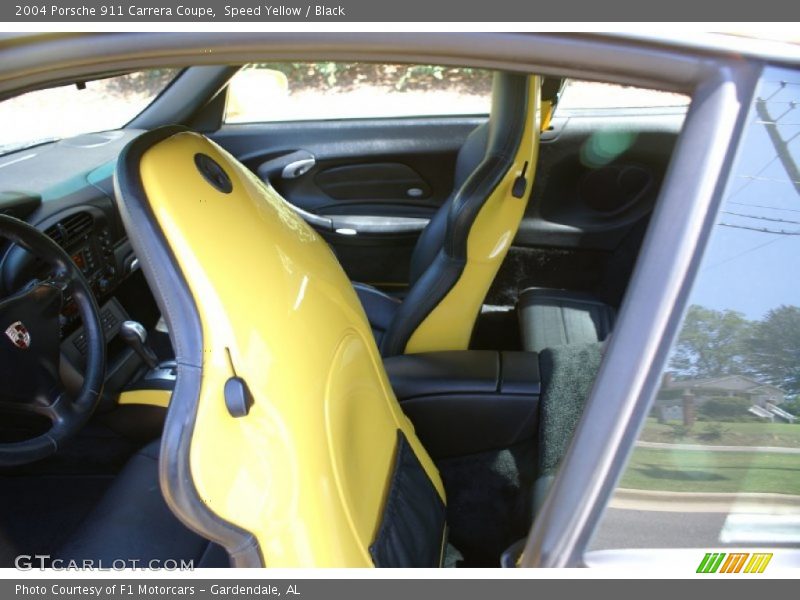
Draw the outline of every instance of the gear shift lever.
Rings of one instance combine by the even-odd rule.
[[[147,366],[151,369],[155,369],[158,363],[157,358],[153,350],[147,343],[147,331],[141,323],[129,320],[123,322],[120,327],[119,334],[123,339],[142,359]]]

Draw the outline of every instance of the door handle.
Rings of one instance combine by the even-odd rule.
[[[281,173],[281,177],[284,179],[292,179],[297,178],[307,173],[315,166],[316,162],[314,156],[307,157],[295,160],[284,166]]]
[[[285,179],[290,179],[297,178],[309,172],[316,165],[316,159],[313,154],[305,150],[297,150],[271,159],[264,162],[257,168],[257,172],[262,181],[275,181],[279,176]]]

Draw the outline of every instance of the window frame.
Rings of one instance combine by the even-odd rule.
[[[698,74],[694,93],[629,286],[619,313],[617,327],[608,342],[605,355],[574,436],[527,541],[521,560],[521,566],[554,567],[585,567],[584,554],[622,473],[660,385],[662,372],[687,308],[687,300],[722,201],[729,168],[733,163],[762,70],[760,62],[734,64],[721,59]]]

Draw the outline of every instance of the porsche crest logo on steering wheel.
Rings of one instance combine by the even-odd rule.
[[[19,348],[25,350],[30,347],[31,339],[30,334],[25,326],[21,321],[17,321],[9,326],[5,331],[5,335],[9,338],[14,345]]]

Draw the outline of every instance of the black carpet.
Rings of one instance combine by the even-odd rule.
[[[470,567],[500,567],[500,556],[505,549],[519,539],[527,535],[532,520],[532,504],[531,493],[536,463],[534,442],[529,442],[507,449],[436,461],[447,493],[447,514],[450,542],[464,557],[453,566]]]

